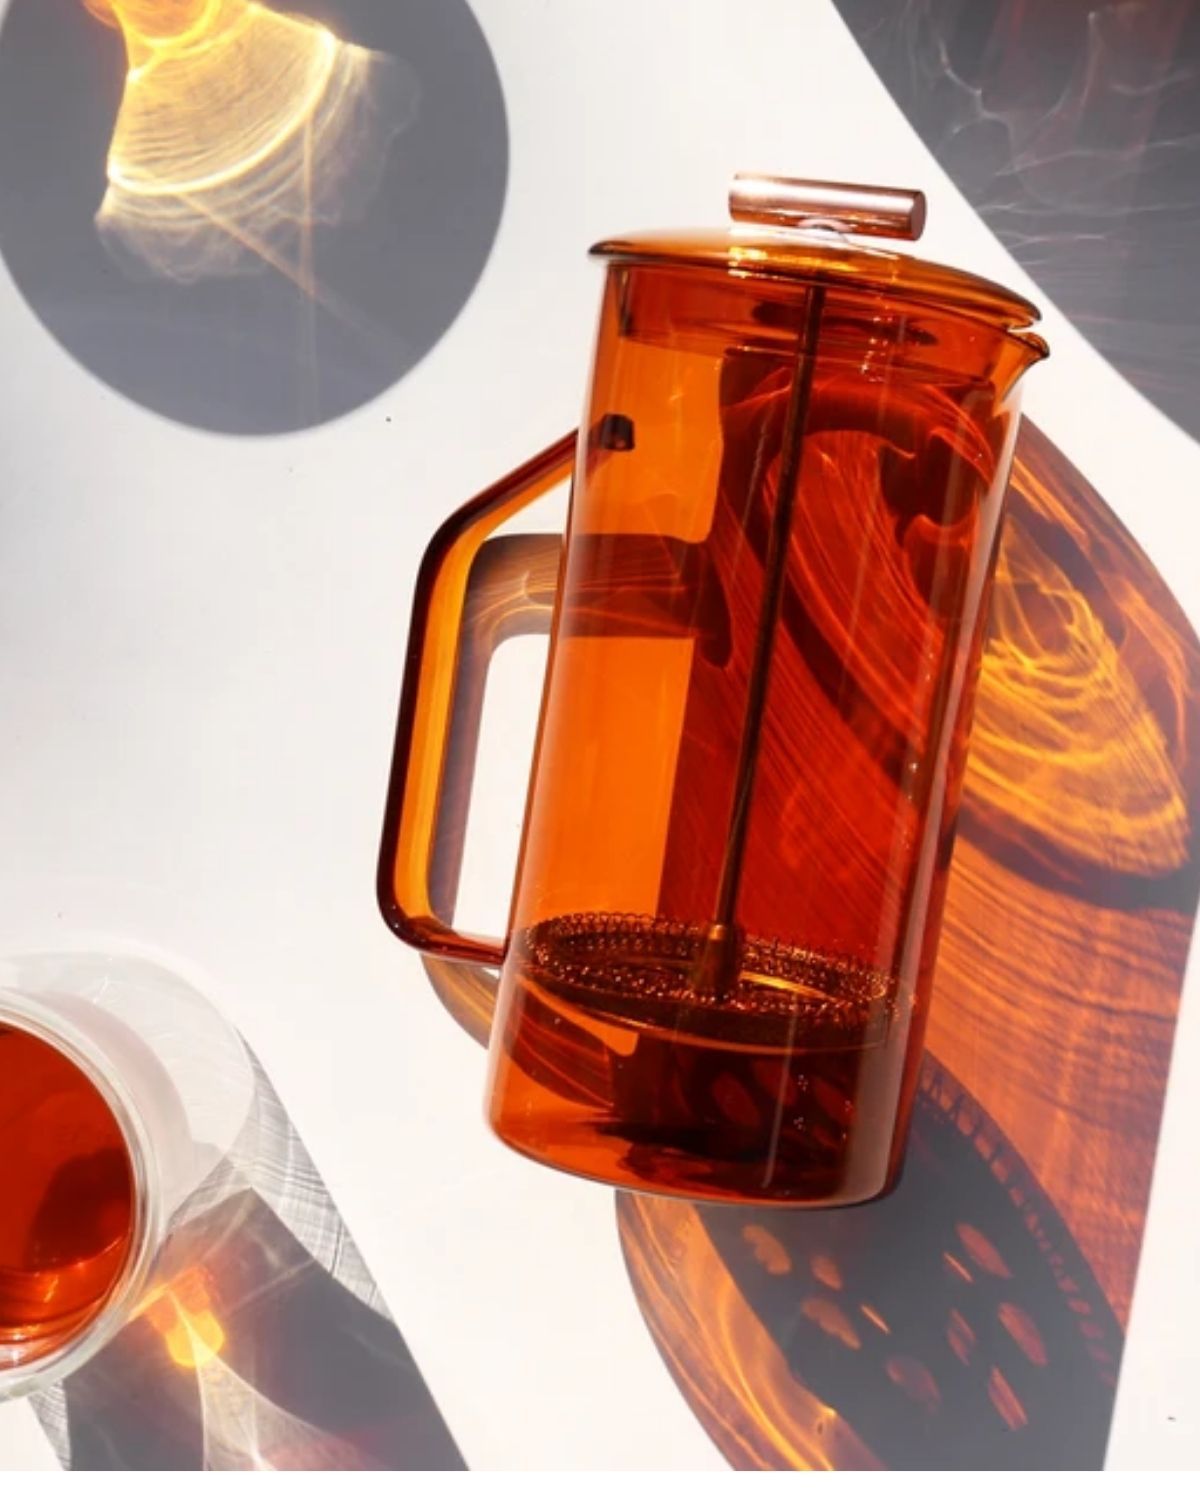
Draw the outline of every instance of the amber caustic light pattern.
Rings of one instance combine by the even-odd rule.
[[[108,188],[96,218],[99,231],[113,256],[128,269],[186,283],[273,266],[313,296],[319,295],[312,262],[312,230],[358,218],[378,189],[393,141],[415,118],[420,94],[416,75],[403,61],[344,42],[312,19],[281,14],[251,0],[82,0],[89,11],[123,33],[129,65],[108,159]]]
[[[278,1405],[256,1387],[251,1371],[246,1370],[247,1349],[228,1333],[228,1286],[223,1297],[218,1279],[203,1265],[191,1264],[155,1289],[138,1310],[162,1340],[168,1358],[177,1369],[194,1373],[195,1393],[203,1419],[203,1468],[209,1471],[236,1470],[353,1469],[361,1466],[361,1456],[352,1444]]]
[[[180,1368],[190,1370],[203,1369],[219,1356],[226,1343],[226,1331],[212,1309],[209,1278],[203,1268],[194,1267],[177,1277],[170,1283],[155,1290],[139,1311],[139,1315],[144,1312],[153,1328],[162,1335],[170,1360]]]
[[[1111,596],[1100,606],[1077,585],[1053,550],[1069,559],[1072,547],[1082,550],[1089,541],[1054,490],[1055,475],[1025,452],[1017,456],[1014,483],[1045,519],[1040,532],[1013,527],[998,563],[992,638],[986,664],[988,692],[980,696],[970,774],[980,818],[994,824],[1006,814],[1017,823],[1036,824],[1043,843],[1054,846],[1059,864],[1074,859],[1124,876],[1168,876],[1188,859],[1191,814],[1174,748],[1185,737],[1187,656],[1170,625],[1126,578],[1110,580]],[[1156,663],[1156,680],[1149,695],[1137,678]]]

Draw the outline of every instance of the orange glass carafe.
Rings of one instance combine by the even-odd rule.
[[[553,1166],[629,1188],[716,1199],[826,1205],[860,1202],[888,1190],[899,1170],[922,1044],[1022,373],[1047,352],[1025,300],[980,278],[851,240],[845,231],[915,236],[923,210],[920,195],[753,178],[734,188],[733,231],[611,240],[594,251],[608,263],[591,388],[577,447],[566,541],[488,537],[504,521],[570,471],[574,442],[566,439],[450,518],[430,545],[419,579],[380,873],[383,913],[403,939],[433,954],[501,967],[487,1092],[490,1123],[508,1145]],[[464,609],[491,640],[552,618],[550,655],[509,930],[501,943],[456,932],[451,911],[480,696],[480,630],[463,629]]]

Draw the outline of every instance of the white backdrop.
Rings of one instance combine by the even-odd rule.
[[[1008,282],[1043,304],[1054,359],[1029,379],[1026,408],[1117,510],[1192,616],[1200,622],[1200,449],[1143,400],[1054,312],[963,202],[870,71],[828,0],[474,0],[503,79],[511,130],[511,182],[498,244],[476,293],[446,338],[410,376],[367,408],[315,433],[250,441],[185,430],[114,395],[56,346],[0,271],[0,746],[0,948],[50,946],[90,934],[152,948],[230,1009],[261,1057],[335,1198],[470,1465],[531,1468],[714,1467],[723,1463],[676,1391],[638,1315],[618,1249],[612,1194],[523,1163],[492,1141],[479,1119],[484,1057],[434,1001],[416,958],[387,934],[374,906],[373,877],[412,581],[427,536],[454,506],[574,423],[582,397],[600,277],[583,253],[594,239],[627,229],[722,222],[728,177],[738,168],[925,187],[931,223],[921,251]],[[1109,1461],[1123,1465],[1200,1463],[1200,1395],[1190,1363],[1200,1332],[1195,1290],[1200,1252],[1194,1143],[1200,1133],[1200,1004],[1193,962]],[[0,1410],[0,1465],[49,1456],[29,1412]],[[496,857],[497,922],[510,874]]]

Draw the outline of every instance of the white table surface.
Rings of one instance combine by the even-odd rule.
[[[990,274],[1045,302],[952,187],[878,83],[828,1],[475,0],[505,83],[513,164],[500,240],[474,297],[447,336],[412,374],[365,409],[314,433],[248,441],[173,426],[111,392],[63,354],[0,270],[0,689],[4,704],[0,798],[0,949],[26,948],[91,934],[153,947],[228,1006],[263,1061],[328,1184],[470,1466],[718,1468],[723,1463],[667,1375],[629,1292],[609,1193],[526,1164],[494,1143],[480,1121],[483,1055],[439,1009],[414,958],[382,926],[372,883],[414,569],[429,533],[456,504],[573,424],[581,401],[600,275],[583,252],[600,235],[643,226],[722,222],[727,178],[745,166],[838,179],[922,183],[930,192],[927,254]],[[1200,1392],[1196,1387],[1198,1221],[1194,1142],[1200,1131],[1200,1002],[1193,962],[1109,1460],[1121,1466],[1200,1463]],[[1031,380],[1026,408],[1110,501],[1196,620],[1200,620],[1199,517],[1200,449],[1143,400],[1049,307],[1052,374]],[[27,1407],[0,1408],[0,1467],[46,1464],[50,1454]],[[498,911],[509,876],[496,844]]]

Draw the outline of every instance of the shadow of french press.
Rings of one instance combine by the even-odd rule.
[[[863,1207],[801,1213],[667,1205],[627,1196],[618,1203],[618,1222],[630,1275],[645,1317],[676,1379],[727,1457],[739,1467],[1014,1469],[1097,1468],[1103,1464],[1122,1334],[1103,1291],[1054,1206],[996,1126],[952,1076],[928,1055],[922,1072],[904,1175],[893,1194]]]
[[[737,1467],[1096,1468],[1102,1466],[1141,1240],[1176,1018],[1200,886],[1195,827],[1200,788],[1196,751],[1200,648],[1181,610],[1098,495],[1029,422],[1018,447],[947,905],[928,1040],[904,1174],[892,1196],[857,1208],[804,1213],[722,1209],[628,1198],[617,1206],[622,1242],[641,1309],[677,1382],[721,1450]]]
[[[1015,460],[938,963],[935,996],[904,1175],[891,1196],[857,1208],[812,1211],[740,1209],[619,1193],[616,1214],[634,1294],[669,1369],[705,1429],[735,1468],[1094,1468],[1102,1466],[1151,1178],[1184,969],[1200,892],[1195,813],[1200,804],[1200,643],[1153,568],[1087,482],[1028,421]],[[486,1040],[493,986],[488,970],[425,961],[441,1000],[472,1036]],[[473,760],[477,714],[469,710],[450,764],[457,775]],[[454,828],[441,863],[455,885],[462,829]],[[529,573],[531,610],[551,575],[548,546],[544,580]]]

